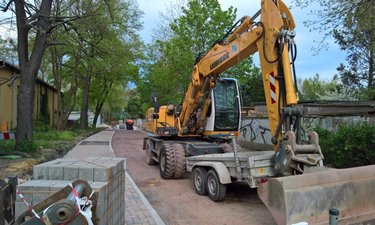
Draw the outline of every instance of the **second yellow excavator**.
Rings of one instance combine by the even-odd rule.
[[[186,170],[193,172],[193,183],[197,194],[208,195],[214,202],[224,199],[227,184],[237,180],[246,180],[252,189],[258,187],[258,195],[268,208],[278,224],[292,224],[302,222],[310,224],[328,224],[329,220],[343,224],[375,224],[375,192],[373,187],[375,183],[375,166],[348,169],[342,170],[328,169],[323,166],[323,152],[320,148],[318,135],[314,132],[308,133],[308,139],[304,141],[301,125],[302,110],[297,106],[298,100],[294,67],[296,46],[294,41],[295,33],[295,22],[289,9],[281,0],[262,0],[260,10],[252,17],[245,16],[235,24],[222,39],[218,40],[209,51],[198,59],[194,67],[190,83],[180,106],[167,105],[159,107],[155,96],[153,96],[155,106],[147,111],[145,129],[150,135],[143,140],[147,164],[159,164],[161,178],[182,178]],[[238,152],[235,136],[239,134],[241,105],[237,83],[235,79],[219,79],[222,73],[255,52],[259,53],[267,109],[274,148],[267,151]],[[230,143],[233,152],[224,153],[224,145]]]

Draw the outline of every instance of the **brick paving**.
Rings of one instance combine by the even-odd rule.
[[[125,184],[125,225],[165,225],[163,221],[143,195],[132,179],[126,171]],[[65,157],[68,158],[76,158],[99,157],[116,157],[112,149],[111,144],[112,137],[115,132],[115,130],[108,129],[95,134],[89,137],[76,145]]]

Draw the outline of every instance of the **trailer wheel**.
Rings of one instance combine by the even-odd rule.
[[[150,165],[155,165],[156,163],[154,159],[152,157],[154,153],[152,152],[151,147],[153,145],[151,140],[149,138],[146,143],[146,149],[145,147],[146,155],[146,159],[145,159],[147,164]]]
[[[173,147],[175,159],[175,167],[174,178],[177,179],[182,178],[186,171],[186,165],[185,152],[183,146],[180,144],[173,144]]]
[[[163,144],[159,158],[159,162],[160,176],[164,179],[169,179],[173,178],[175,171],[175,158],[173,149],[171,145],[169,144]]]
[[[207,195],[207,189],[206,180],[207,172],[206,168],[202,167],[196,167],[193,171],[193,182],[195,190],[196,193],[200,195]]]
[[[212,169],[208,171],[207,176],[206,182],[207,186],[207,190],[209,198],[214,201],[220,201],[224,199],[226,192],[226,188],[227,188],[225,184],[221,184],[217,173],[213,170]]]

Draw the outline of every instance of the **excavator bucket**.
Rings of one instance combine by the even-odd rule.
[[[375,165],[344,169],[331,169],[294,176],[271,178],[259,184],[258,189],[258,194],[260,198],[270,211],[278,225],[291,224],[295,224],[305,222],[309,224],[329,224],[329,209],[334,208],[339,211],[338,220],[338,224],[375,224]]]

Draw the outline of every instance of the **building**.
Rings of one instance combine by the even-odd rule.
[[[20,70],[17,66],[8,63],[0,60],[0,123],[2,126],[2,130],[8,129],[9,130],[15,129],[17,126],[17,102],[18,90],[20,82],[19,78]],[[56,126],[58,121],[58,93],[57,89],[40,79],[37,79],[36,82],[34,94],[34,103],[33,118],[43,120],[47,122],[52,126]]]

